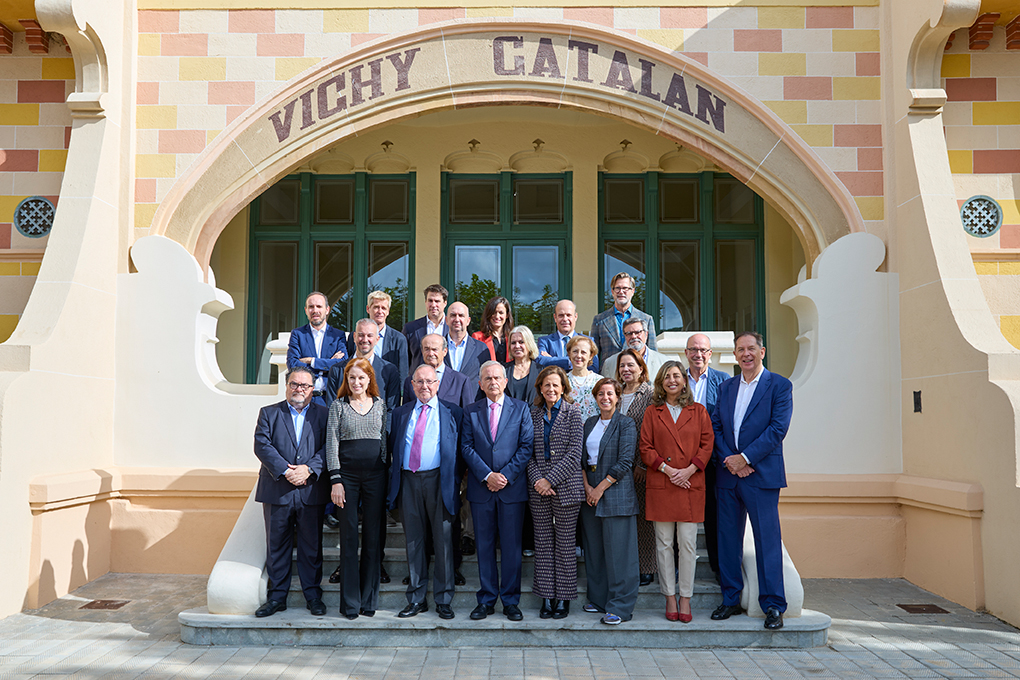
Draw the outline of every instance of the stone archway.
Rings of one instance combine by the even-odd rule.
[[[768,108],[713,72],[681,55],[667,53],[642,39],[568,21],[554,25],[526,21],[456,21],[378,40],[303,74],[236,121],[203,153],[187,175],[180,179],[157,210],[150,232],[179,241],[206,270],[214,243],[227,222],[265,188],[320,151],[368,129],[441,110],[483,106],[526,105],[575,109],[622,120],[690,147],[744,181],[785,217],[797,233],[808,263],[840,236],[865,229],[851,195],[815,153]]]

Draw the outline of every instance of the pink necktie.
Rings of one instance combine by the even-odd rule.
[[[423,404],[420,410],[412,440],[409,462],[409,468],[413,473],[419,470],[421,462],[421,450],[427,422],[429,404]]]
[[[498,403],[490,403],[490,433],[492,441],[494,442],[496,438],[498,420],[497,413]]]

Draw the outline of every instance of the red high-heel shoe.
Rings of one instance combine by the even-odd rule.
[[[678,612],[665,612],[665,618],[670,621],[674,622],[680,620],[681,614]]]

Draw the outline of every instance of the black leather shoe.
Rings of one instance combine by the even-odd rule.
[[[409,580],[409,575],[404,577],[403,576],[402,583],[404,585],[409,585],[410,581]]]
[[[645,586],[649,585],[653,582],[654,578],[654,574],[650,573],[641,573],[640,576],[640,580],[639,582],[640,586]]]
[[[342,611],[341,614],[347,618],[349,620],[354,620],[358,618],[359,614],[355,613],[351,614],[344,614]]]
[[[275,600],[270,599],[266,603],[259,607],[255,613],[256,617],[262,618],[270,616],[278,612],[285,611],[287,606],[285,601]]]
[[[313,616],[321,616],[325,615],[327,610],[322,598],[316,598],[311,600],[307,601],[306,607]]]
[[[461,544],[461,555],[471,555],[475,554],[475,543],[473,539],[469,537],[463,537]]]
[[[769,607],[767,611],[764,625],[765,629],[776,630],[783,628],[783,624],[782,612],[776,607]]]
[[[455,586],[462,586],[466,585],[466,580],[463,574],[459,570],[455,570],[455,579],[454,577]]]
[[[541,619],[547,619],[552,618],[553,614],[553,601],[548,598],[543,598],[541,607],[539,615]]]
[[[555,602],[552,619],[561,619],[566,618],[569,614],[569,610],[570,600],[560,600]]]
[[[713,611],[711,615],[711,620],[724,620],[729,618],[734,615],[742,614],[743,612],[739,604],[735,605],[728,605],[722,604]]]
[[[334,530],[339,528],[340,524],[339,520],[331,514],[326,514],[324,517],[324,524],[329,528]]]
[[[342,567],[338,566],[332,573],[328,578],[328,582],[332,584],[336,584],[340,583],[341,579],[342,571]]]
[[[450,605],[440,604],[436,604],[436,611],[439,617],[447,620],[452,619],[456,616]]]
[[[511,621],[521,621],[523,618],[523,614],[517,605],[508,605],[503,607],[503,614]]]
[[[380,583],[389,584],[391,580],[389,575],[385,568],[381,566],[380,569]]]
[[[360,611],[360,615],[363,615],[367,617],[374,617],[376,612],[375,610],[371,610],[361,609]]]
[[[479,604],[470,614],[469,618],[473,620],[480,620],[484,619],[489,615],[494,614],[494,606],[490,605]]]
[[[420,603],[413,603],[409,604],[396,615],[400,618],[409,618],[415,616],[420,613],[427,612],[428,610],[428,605],[427,600],[424,600]]]

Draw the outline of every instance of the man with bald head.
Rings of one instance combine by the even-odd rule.
[[[421,338],[419,353],[422,365],[430,366],[435,372],[439,381],[437,395],[439,399],[456,404],[462,408],[474,402],[478,391],[477,385],[463,374],[444,363],[448,352],[447,339],[440,334],[428,334]],[[411,403],[415,397],[414,388],[410,376],[405,382],[403,388],[403,403]]]
[[[570,300],[560,300],[554,310],[554,319],[557,330],[550,334],[538,339],[539,355],[536,360],[543,367],[552,365],[558,366],[569,373],[572,368],[566,350],[566,346],[570,339],[579,334],[575,329],[578,315],[575,304]],[[595,356],[589,370],[598,373],[599,365],[599,358]]]
[[[482,364],[489,359],[489,350],[485,344],[469,336],[468,329],[471,322],[468,307],[463,303],[458,301],[451,304],[447,310],[446,319],[448,328],[447,345],[448,352],[445,358],[445,363],[466,376],[473,383],[477,383],[479,376],[479,370]]]

